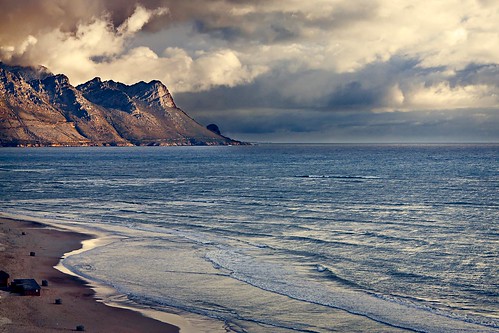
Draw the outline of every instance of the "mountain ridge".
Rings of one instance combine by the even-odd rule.
[[[75,87],[64,74],[53,74],[43,66],[34,67],[12,66],[0,62],[0,146],[120,146],[143,145],[165,146],[182,145],[240,145],[245,143],[228,138],[201,125],[176,105],[168,89],[161,81],[154,80],[147,83],[143,81],[130,85],[110,80],[104,81],[98,77]]]

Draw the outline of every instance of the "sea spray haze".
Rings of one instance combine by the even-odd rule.
[[[419,331],[424,332],[499,332],[498,285],[499,145],[261,145],[230,147],[124,147],[120,148],[0,149],[0,206],[3,214],[30,217],[103,230],[121,237],[113,243],[67,258],[64,265],[87,278],[109,284],[135,302],[159,308],[166,306],[224,321],[228,329],[239,332],[330,332],[335,330],[357,332]]]

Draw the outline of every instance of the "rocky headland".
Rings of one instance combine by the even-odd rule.
[[[104,81],[97,77],[76,87],[70,84],[68,77],[62,74],[55,75],[43,66],[35,67],[10,66],[0,62],[0,146],[120,146],[143,145],[169,146],[180,145],[240,145],[245,143],[222,136],[217,126],[212,124],[207,128],[198,123],[177,106],[166,86],[159,81],[144,82],[128,85],[110,80]]]

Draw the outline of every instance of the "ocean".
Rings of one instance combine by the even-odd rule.
[[[75,226],[108,235],[106,243],[64,259],[64,265],[75,273],[97,283],[112,286],[126,303],[179,313],[194,321],[208,317],[213,326],[205,326],[204,331],[253,332],[499,332],[499,144],[447,145],[300,145],[263,144],[251,146],[211,147],[0,148],[0,211],[3,216],[28,218],[70,227]]]

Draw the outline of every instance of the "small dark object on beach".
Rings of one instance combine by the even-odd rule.
[[[30,252],[30,256],[35,256],[35,252]]]
[[[0,287],[7,287],[9,285],[9,281],[10,275],[6,272],[2,270],[0,270]]]
[[[48,286],[48,281],[46,280],[42,280],[41,285],[44,286]]]
[[[59,298],[57,299],[55,299],[55,304],[59,304],[58,305],[62,304],[62,300]]]
[[[26,233],[24,232],[22,232],[21,235],[26,235]]]
[[[85,329],[83,325],[80,325],[76,326],[76,331],[85,331]]]
[[[41,287],[39,285],[34,279],[14,279],[10,285],[11,291],[17,293],[21,294],[23,296],[40,296]]]

